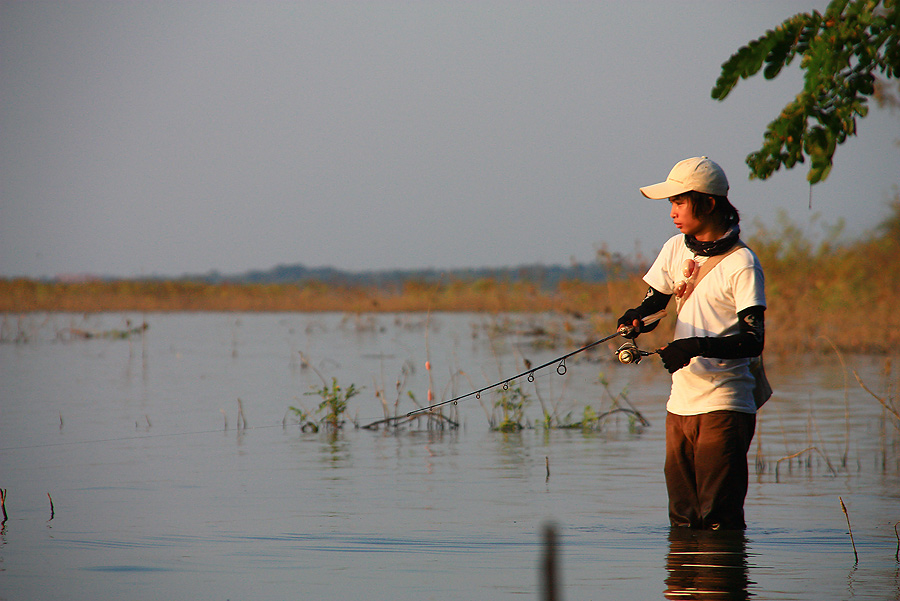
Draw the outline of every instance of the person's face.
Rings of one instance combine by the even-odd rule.
[[[670,215],[674,224],[683,234],[693,236],[700,240],[704,240],[710,233],[710,227],[707,220],[700,219],[694,215],[691,198],[689,194],[683,194],[670,198],[671,208]]]

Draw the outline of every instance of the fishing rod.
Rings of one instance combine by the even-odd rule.
[[[407,413],[407,417],[430,411],[443,405],[452,404],[456,405],[459,401],[472,396],[479,400],[483,392],[502,386],[504,390],[508,389],[509,383],[527,376],[528,382],[534,382],[534,372],[556,364],[556,370],[559,375],[565,375],[567,368],[565,364],[566,359],[610,340],[620,335],[625,336],[633,331],[634,327],[623,324],[612,334],[554,359],[536,367],[530,368],[524,372],[482,388],[457,397],[414,410]],[[619,361],[626,364],[638,364],[643,357],[657,353],[659,351],[646,351],[639,349],[633,341],[628,341],[617,349],[615,353]],[[667,314],[665,309],[641,319],[641,323],[646,326],[652,325],[661,319]]]

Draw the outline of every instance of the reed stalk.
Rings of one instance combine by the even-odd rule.
[[[853,373],[860,386],[874,398],[897,420],[893,425],[900,430],[900,413],[886,401],[869,389],[855,370],[853,370]]]
[[[849,534],[851,541],[855,558],[855,563],[858,564],[858,555],[854,539],[850,522],[849,514],[845,505],[841,497],[839,495],[839,499],[842,510],[846,518]]]
[[[247,422],[244,413],[241,399],[239,397],[237,400],[238,408],[237,423],[236,427],[239,431],[247,429]]]
[[[833,476],[837,476],[836,472],[820,449],[816,447],[809,447],[787,456],[781,458],[776,461],[775,475],[777,484],[779,481],[779,471],[780,463],[785,460],[789,461],[806,453],[814,451],[820,455],[826,462]]]
[[[844,384],[845,420],[845,446],[842,458],[842,467],[846,469],[848,460],[850,443],[850,415],[849,392],[847,370],[847,366],[844,360],[843,355],[831,339],[826,336],[821,336],[833,349],[841,364]]]

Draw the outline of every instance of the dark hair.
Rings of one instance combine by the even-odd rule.
[[[693,216],[699,219],[710,219],[714,222],[716,226],[726,231],[731,227],[738,224],[740,220],[739,212],[730,202],[726,196],[712,195],[694,191],[688,193],[691,202]]]

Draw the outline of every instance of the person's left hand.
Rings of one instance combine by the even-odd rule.
[[[619,319],[617,323],[617,331],[624,337],[630,339],[636,339],[641,332],[642,317],[636,309],[628,309]]]
[[[664,347],[658,350],[664,366],[669,373],[673,373],[689,364],[692,358],[701,354],[700,342],[699,338],[688,338],[675,340]]]

